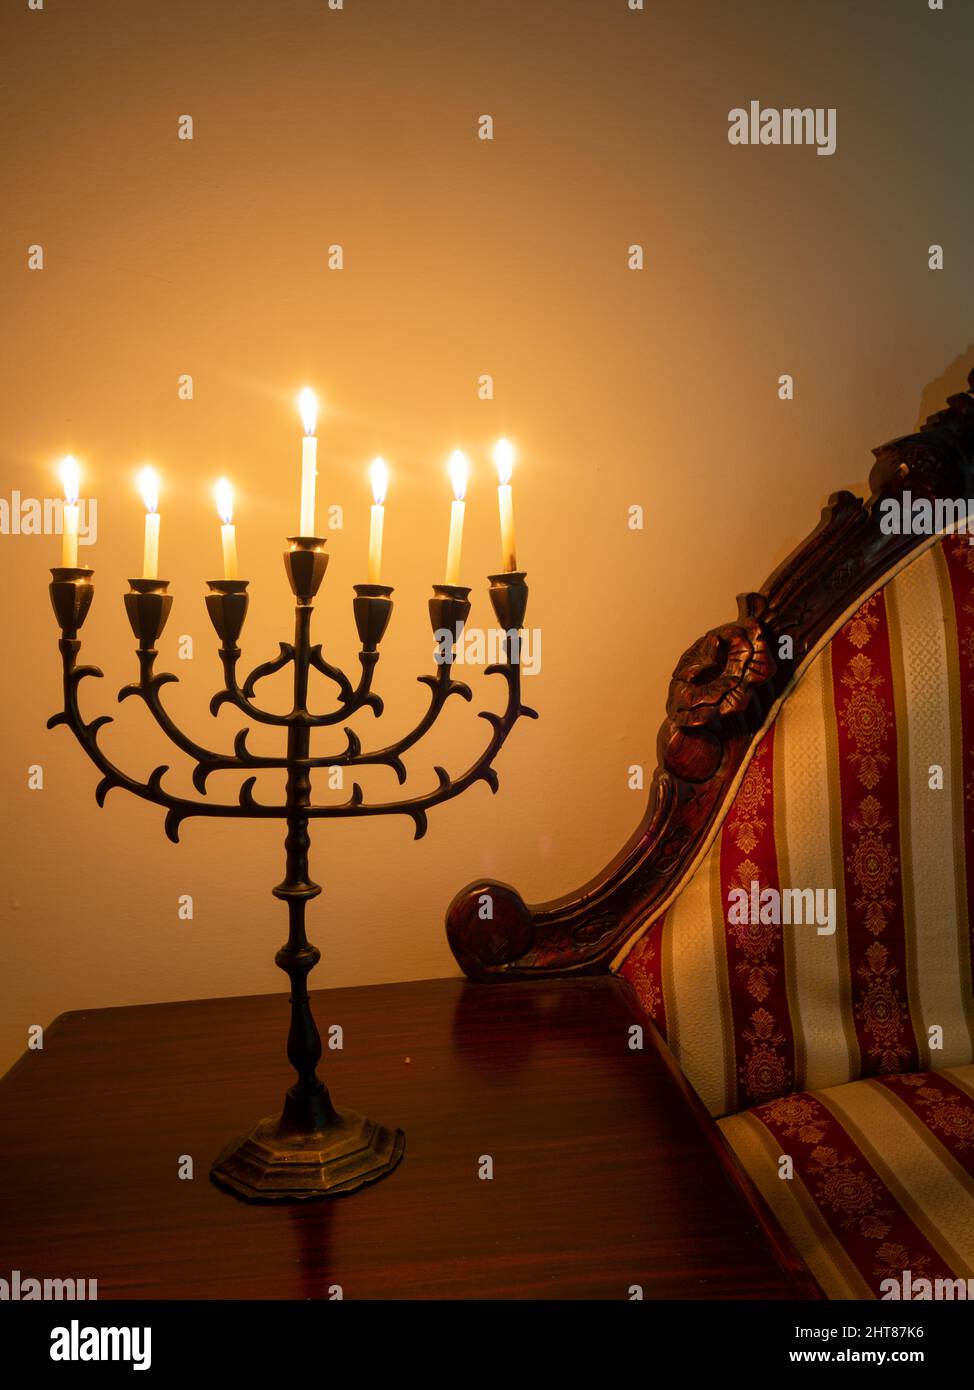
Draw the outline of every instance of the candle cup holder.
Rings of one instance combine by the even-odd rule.
[[[441,665],[452,665],[454,651],[470,613],[469,587],[443,583],[433,585],[434,595],[428,602],[431,626],[439,644],[439,660]],[[444,642],[439,635],[445,632],[450,634],[449,642]]]
[[[330,557],[325,551],[325,540],[315,537],[288,537],[289,550],[284,553],[284,561],[291,589],[300,602],[310,604],[317,593],[325,574]]]
[[[73,640],[84,622],[93,598],[93,569],[84,567],[60,567],[51,568],[52,581],[48,587],[53,608],[64,639]]]
[[[274,958],[290,982],[290,1026],[285,1053],[297,1076],[279,1113],[266,1118],[222,1151],[210,1170],[213,1183],[250,1202],[286,1202],[349,1193],[389,1174],[404,1156],[404,1133],[334,1105],[317,1071],[323,1050],[311,1007],[307,978],[321,956],[306,936],[306,906],[322,891],[309,875],[310,824],[319,820],[399,815],[411,820],[417,840],[426,833],[428,812],[482,781],[495,793],[499,782],[493,764],[517,720],[537,714],[521,702],[521,668],[508,654],[487,672],[504,677],[508,696],[503,713],[483,712],[491,731],[486,745],[466,770],[454,776],[435,766],[435,786],[398,800],[367,802],[357,782],[344,802],[314,803],[311,780],[316,768],[387,766],[402,784],[408,776],[402,757],[428,733],[451,695],[471,700],[470,688],[453,678],[449,664],[419,677],[430,689],[429,705],[416,724],[393,742],[369,752],[345,721],[365,708],[381,716],[382,701],[372,689],[380,642],[392,609],[391,589],[382,585],[355,585],[354,614],[362,646],[358,682],[327,661],[320,645],[311,643],[312,602],[328,566],[323,539],[296,537],[283,557],[294,598],[294,642],[280,642],[279,654],[240,678],[238,641],[247,609],[247,580],[210,581],[205,605],[217,634],[224,681],[209,707],[215,716],[226,703],[246,717],[230,751],[218,751],[196,742],[180,729],[161,700],[160,690],[177,677],[155,671],[156,646],[172,605],[166,581],[133,580],[124,604],[138,643],[139,680],[119,692],[119,700],[138,697],[173,744],[189,757],[196,796],[180,796],[163,785],[167,767],[158,767],[140,782],[110,760],[97,741],[108,716],[84,720],[77,691],[83,678],[102,676],[98,668],[78,664],[81,643],[76,636],[92,599],[91,570],[52,570],[51,598],[62,635],[63,706],[47,726],[67,725],[102,776],[94,792],[99,805],[116,788],[164,809],[166,836],[177,843],[182,822],[193,817],[275,820],[285,823],[285,876],[270,892],[288,906],[288,937]],[[463,625],[470,611],[469,589],[437,584],[429,611],[435,627]],[[293,677],[290,707],[278,714],[257,703],[255,689],[262,680],[288,667]],[[285,750],[275,755],[252,754],[246,742],[252,722],[278,728],[286,738]],[[277,769],[285,778],[283,799],[265,803],[254,796],[257,770]],[[229,771],[246,774],[234,800],[217,800],[206,795],[210,776]],[[347,738],[344,749],[312,756],[312,733],[339,725]],[[333,707],[322,713],[312,711],[309,686],[314,672],[336,687]],[[517,576],[499,576],[507,588]]]
[[[516,632],[523,627],[528,597],[528,588],[526,582],[526,571],[512,571],[488,576],[490,585],[489,596],[500,626],[507,632]]]
[[[393,605],[391,596],[394,591],[391,587],[379,584],[359,584],[354,586],[353,612],[359,637],[364,651],[375,652],[387,628],[391,616]]]
[[[249,601],[247,594],[248,580],[224,580],[207,581],[209,592],[205,597],[206,607],[212,623],[224,647],[235,648],[247,613]]]
[[[131,627],[141,650],[153,649],[166,624],[172,605],[172,597],[168,592],[168,581],[144,579],[129,579],[130,592],[124,595],[124,603]]]

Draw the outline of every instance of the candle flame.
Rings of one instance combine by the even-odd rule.
[[[373,498],[376,505],[384,505],[388,487],[388,468],[384,458],[378,457],[372,463],[370,469]]]
[[[66,504],[72,505],[77,503],[80,489],[80,468],[74,456],[68,455],[62,461],[60,468],[60,475],[64,492],[64,500]]]
[[[318,408],[318,400],[310,387],[304,387],[299,395],[298,402],[305,434],[312,437],[316,431]]]
[[[141,471],[139,477],[139,485],[145,508],[148,513],[154,513],[158,510],[159,492],[159,475],[152,466],[146,466]]]
[[[234,496],[232,486],[227,478],[221,477],[216,483],[214,491],[217,509],[223,523],[227,525],[232,525]]]
[[[468,480],[469,466],[465,455],[460,450],[456,450],[451,454],[448,467],[455,498],[459,502],[465,499]]]
[[[512,475],[515,454],[512,444],[505,438],[501,438],[496,443],[494,449],[494,460],[497,470],[500,485],[510,484]]]

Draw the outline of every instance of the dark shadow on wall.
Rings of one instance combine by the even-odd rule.
[[[968,390],[968,376],[974,368],[974,343],[972,343],[949,364],[942,373],[924,388],[921,397],[916,425],[918,429],[930,416],[945,408],[949,396]]]

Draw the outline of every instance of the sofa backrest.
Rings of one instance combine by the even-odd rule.
[[[797,1090],[815,1089],[870,1075],[947,1067],[974,1060],[972,978],[974,952],[974,538],[961,534],[936,541],[872,594],[814,658],[757,746],[709,851],[666,912],[637,939],[620,966],[712,1114],[722,1116]]]

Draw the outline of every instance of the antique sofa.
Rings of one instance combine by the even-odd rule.
[[[846,491],[832,496],[816,529],[756,593],[741,595],[737,620],[711,630],[682,655],[672,679],[648,806],[635,835],[596,879],[559,900],[528,908],[512,887],[484,880],[458,893],[446,916],[450,944],[465,973],[479,981],[613,971],[625,978],[699,1099],[698,1110],[776,1243],[801,1259],[828,1298],[889,1298],[907,1279],[915,1292],[974,1273],[974,537],[950,522],[952,504],[974,496],[974,395],[964,391],[914,434],[877,448],[866,502]],[[890,529],[901,507],[915,517],[912,534]],[[493,920],[483,921],[478,909],[485,892],[493,900]],[[926,517],[949,526],[923,535]]]

